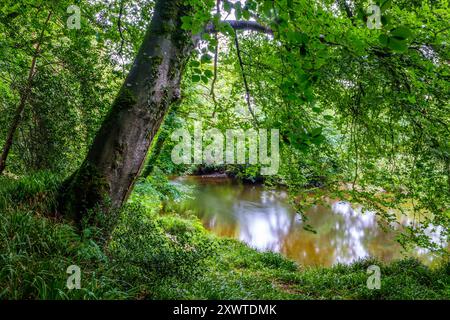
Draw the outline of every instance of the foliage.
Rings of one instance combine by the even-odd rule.
[[[234,43],[235,32],[218,22],[217,28],[227,29],[217,38],[207,35],[186,72],[183,87],[186,97],[180,107],[180,117],[190,121],[189,114],[196,113],[196,120],[202,120],[205,128],[215,127],[222,131],[232,128],[248,129],[254,125],[249,108],[253,108],[260,128],[279,128],[281,137],[280,148],[281,167],[277,175],[268,179],[288,186],[294,198],[310,189],[324,186],[338,198],[359,203],[374,211],[389,224],[397,211],[410,220],[400,240],[406,247],[410,242],[439,251],[425,231],[431,227],[443,228],[443,242],[448,241],[450,192],[449,185],[449,88],[449,6],[448,1],[380,1],[382,28],[373,30],[368,27],[367,1],[351,1],[352,6],[344,5],[345,1],[255,1],[235,2],[224,1],[222,10],[248,21],[252,18],[273,30],[273,36],[247,32],[236,32],[242,53],[243,69],[239,62]],[[215,94],[211,96],[211,81],[200,76],[207,70],[215,71],[212,59],[203,59],[205,55],[213,56],[217,44],[219,48]],[[258,180],[257,169],[251,166],[231,166],[231,175],[247,180]],[[185,28],[194,30],[205,18],[200,14],[187,18]],[[298,206],[301,213],[311,203]],[[375,195],[373,190],[382,190],[384,196]],[[214,9],[210,11],[210,20],[215,21]],[[250,94],[250,106],[245,101],[245,94]],[[244,75],[248,83],[248,93],[243,83]]]
[[[365,268],[370,261],[326,269],[301,269],[277,255],[258,253],[234,241],[216,239],[205,231],[197,220],[176,215],[158,216],[168,199],[177,199],[188,194],[168,183],[168,175],[213,172],[223,172],[243,180],[286,185],[299,212],[323,200],[325,195],[360,204],[378,214],[384,226],[402,230],[397,240],[406,247],[418,245],[448,256],[448,251],[430,237],[429,230],[440,230],[443,243],[450,241],[450,99],[449,0],[387,0],[373,1],[381,10],[381,29],[369,29],[368,1],[302,0],[260,0],[220,1],[218,14],[213,0],[184,0],[191,10],[182,20],[182,28],[197,34],[211,23],[217,33],[204,33],[183,73],[180,105],[172,106],[148,156],[151,171],[138,179],[127,206],[113,216],[99,210],[90,212],[82,231],[58,219],[55,200],[61,182],[79,168],[135,57],[153,13],[154,0],[88,1],[3,0],[0,4],[0,142],[2,146],[21,99],[26,95],[26,104],[7,164],[7,172],[0,179],[0,297],[11,298],[294,298],[366,298],[370,299],[449,298],[449,268],[447,264],[433,271],[411,260],[381,266],[386,278],[382,291],[368,291],[364,286]],[[204,128],[232,129],[275,128],[280,130],[280,171],[274,176],[260,177],[258,165],[175,165],[170,158],[175,143],[170,138],[171,132],[184,126],[192,131],[191,120],[201,120]],[[83,290],[70,292],[65,289],[65,267],[77,263],[84,271]],[[260,25],[271,30],[270,34],[236,30],[220,19],[226,16]],[[67,28],[68,6],[74,4],[81,6],[81,30]],[[37,59],[29,94],[25,95],[32,58]],[[316,189],[317,197],[304,197]],[[41,33],[40,52],[35,56]]]

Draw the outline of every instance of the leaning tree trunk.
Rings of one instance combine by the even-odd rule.
[[[170,104],[180,98],[180,80],[181,74],[193,48],[193,44],[189,33],[181,28],[181,17],[188,14],[188,8],[183,6],[181,0],[157,0],[155,7],[153,17],[135,61],[110,111],[97,134],[83,163],[77,172],[63,184],[60,201],[60,213],[78,222],[83,218],[85,212],[98,206],[102,209],[115,209],[121,206],[127,198],[140,171],[153,138],[158,130]]]

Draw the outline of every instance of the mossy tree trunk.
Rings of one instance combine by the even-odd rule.
[[[155,7],[153,17],[135,61],[110,111],[97,134],[81,167],[62,186],[59,209],[63,215],[78,222],[82,219],[85,212],[98,206],[104,210],[119,208],[126,200],[140,171],[153,138],[157,132],[170,104],[180,99],[180,80],[181,74],[193,48],[193,44],[190,34],[181,28],[181,17],[187,15],[189,9],[179,0],[157,0]]]

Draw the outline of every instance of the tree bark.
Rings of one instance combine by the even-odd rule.
[[[182,72],[194,46],[190,34],[181,28],[181,17],[189,14],[189,8],[183,6],[181,0],[158,0],[155,6],[153,17],[135,61],[110,111],[97,134],[83,163],[78,171],[63,184],[59,205],[60,213],[78,222],[82,220],[84,213],[99,206],[102,210],[118,209],[127,198],[140,171],[153,138],[157,132],[170,104],[180,98],[180,80]]]
[[[37,59],[40,53],[40,50],[44,33],[49,20],[50,20],[52,13],[53,12],[49,12],[36,44],[35,50],[32,59],[31,65],[30,67],[26,84],[21,94],[19,104],[15,112],[13,120],[10,127],[8,131],[7,137],[0,158],[0,174],[2,174],[6,166],[6,161],[13,143],[14,136],[20,123],[27,100],[31,90],[32,84],[36,69],[36,65]]]

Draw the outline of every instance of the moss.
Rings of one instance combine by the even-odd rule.
[[[152,22],[152,34],[163,35],[172,33],[176,28],[175,22],[180,11],[181,5],[181,0],[169,0],[167,1],[157,1],[154,11],[155,12],[159,13],[158,17],[155,17]]]
[[[147,58],[150,62],[151,68],[152,68],[149,73],[151,78],[152,79],[156,79],[158,76],[159,68],[163,61],[163,58],[159,56],[152,56]]]
[[[109,185],[105,177],[100,173],[96,167],[85,162],[78,171],[63,183],[60,193],[61,195],[59,201],[60,214],[74,221],[80,226],[84,215],[88,211],[97,208],[108,211]]]
[[[136,104],[137,100],[135,94],[129,88],[123,87],[122,88],[114,103],[113,109],[116,110],[118,109],[123,110],[128,110],[130,109]]]

